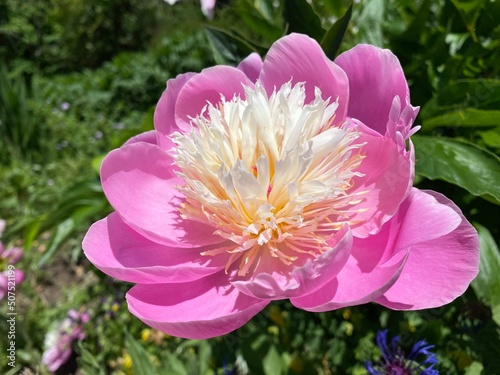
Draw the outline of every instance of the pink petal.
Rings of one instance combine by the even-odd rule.
[[[23,271],[21,270],[17,269],[13,272],[15,272],[15,279],[16,285],[18,285],[22,283],[25,279],[25,275]]]
[[[175,336],[194,339],[204,339],[222,335],[230,332],[242,326],[267,305],[269,301],[256,299],[241,293],[227,282],[227,275],[223,272],[205,278],[180,285],[176,284],[137,285],[128,292],[127,297],[130,312],[135,315],[145,323],[166,333]]]
[[[244,59],[240,63],[237,68],[246,74],[249,79],[253,82],[256,82],[259,77],[260,73],[262,69],[263,63],[262,59],[259,54],[254,52]]]
[[[49,371],[54,372],[61,366],[67,362],[70,357],[72,353],[72,348],[70,347],[62,349],[57,346],[54,346],[47,349],[43,354],[42,359],[42,363],[46,365]]]
[[[304,265],[294,268],[290,271],[289,267],[285,268],[283,263],[279,259],[270,257],[263,259],[254,272],[254,276],[246,280],[232,281],[231,283],[240,291],[252,297],[266,299],[284,299],[308,294],[320,288],[327,283],[338,274],[347,261],[349,257],[352,246],[352,236],[347,225],[332,238],[332,248],[313,260],[307,259]]]
[[[216,0],[201,0],[201,8],[203,13],[207,18],[212,19],[214,15],[214,11],[215,5]]]
[[[448,303],[464,293],[470,283],[478,273],[479,255],[479,246],[477,232],[465,218],[457,206],[441,194],[431,191],[421,191],[414,189],[402,208],[402,213],[393,219],[399,222],[399,234],[393,246],[394,251],[404,247],[410,245],[410,255],[399,279],[377,302],[390,308],[399,310],[420,309],[438,307]]]
[[[5,296],[7,294],[8,288],[8,283],[7,272],[9,271],[2,271],[4,272],[0,272],[0,300],[2,300]]]
[[[213,234],[214,228],[198,222],[182,219],[179,210],[179,206],[184,200],[184,196],[177,190],[176,185],[183,184],[183,180],[175,176],[172,167],[172,159],[167,153],[156,146],[148,143],[140,142],[124,146],[109,153],[102,163],[101,172],[101,179],[104,192],[110,203],[125,222],[139,233],[151,240],[165,245],[179,247],[195,247],[218,243],[222,242],[222,238]]]
[[[362,223],[352,228],[355,237],[365,237],[377,233],[383,224],[393,216],[408,193],[413,183],[414,171],[414,156],[412,144],[408,155],[402,155],[397,145],[389,138],[362,133],[357,142],[361,143],[366,142],[361,151],[365,156],[357,170],[365,176],[352,178],[354,187],[351,194],[357,194],[363,201],[352,208],[366,210],[355,214],[352,220]]]
[[[291,80],[293,85],[299,82],[305,82],[306,96],[306,103],[314,100],[315,96],[314,92],[316,87],[321,89],[323,99],[329,98],[332,103],[338,98],[339,106],[336,112],[336,119],[335,124],[343,122],[347,112],[349,93],[349,85],[347,77],[344,71],[327,57],[317,42],[311,38],[305,35],[293,33],[280,39],[272,45],[264,61],[260,79],[268,93],[272,93],[275,88],[279,89],[283,84]]]
[[[175,131],[185,131],[190,129],[190,127],[183,124],[177,124],[175,120],[175,107],[178,97],[180,91],[191,78],[197,74],[194,73],[179,74],[176,78],[167,81],[167,88],[163,93],[156,107],[154,115],[154,122],[155,128],[158,133],[158,144],[162,149],[167,150],[171,148],[173,144],[167,137]]]
[[[124,145],[127,145],[139,142],[144,142],[156,145],[158,140],[158,135],[157,131],[153,130],[145,132],[144,132],[132,137],[125,142]]]
[[[317,291],[306,296],[291,299],[292,304],[299,308],[309,311],[316,312],[321,312],[371,302],[380,296],[392,286],[399,276],[407,259],[407,254],[403,251],[399,252],[387,260],[384,255],[385,255],[384,249],[362,249],[354,245],[353,252],[347,263],[334,279]]]
[[[389,50],[365,44],[360,44],[338,56],[335,61],[347,74],[349,82],[349,105],[347,116],[358,119],[381,134],[385,135],[390,112],[394,97],[398,96],[403,109],[409,102],[409,88],[400,63],[396,56]]]
[[[208,249],[192,249],[168,247],[151,241],[142,236],[123,222],[117,213],[112,213],[108,217],[93,224],[87,233],[82,243],[84,252],[87,257],[98,269],[112,277],[125,281],[144,284],[173,282],[178,283],[195,280],[217,272],[225,267],[225,260],[223,256],[213,257],[203,256],[199,253]]]
[[[8,263],[13,265],[17,263],[22,259],[23,255],[23,250],[17,247],[14,247],[7,250],[2,254],[2,258],[6,259]]]
[[[235,95],[244,98],[244,85],[253,87],[253,83],[249,79],[242,71],[236,68],[227,66],[215,66],[210,68],[204,69],[201,73],[194,76],[183,86],[179,93],[175,107],[175,117],[177,125],[180,129],[185,131],[191,128],[190,119],[202,114],[203,109],[209,102],[215,105],[221,101],[221,94],[227,100],[231,100]]]

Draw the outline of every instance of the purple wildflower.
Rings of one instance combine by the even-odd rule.
[[[66,363],[71,356],[73,348],[73,342],[86,338],[83,330],[83,326],[89,319],[89,315],[84,312],[79,312],[73,309],[68,311],[67,317],[53,330],[47,333],[45,340],[46,349],[42,357],[42,363],[46,365],[49,371],[53,372]]]
[[[381,351],[382,357],[379,364],[373,365],[371,361],[366,362],[365,367],[371,375],[439,375],[439,371],[433,368],[437,363],[437,358],[435,353],[430,351],[435,347],[429,344],[424,340],[417,341],[413,346],[409,354],[405,353],[399,344],[399,336],[395,336],[391,341],[389,346],[387,336],[388,330],[382,330],[377,333],[376,340],[377,344]]]

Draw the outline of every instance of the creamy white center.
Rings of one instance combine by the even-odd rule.
[[[320,90],[316,88],[314,101],[306,105],[304,84],[286,83],[269,97],[258,81],[254,88],[245,87],[245,98],[235,97],[229,100],[223,97],[216,106],[209,103],[198,117],[192,120],[193,128],[189,134],[174,133],[172,138],[177,146],[173,150],[174,161],[181,171],[177,174],[185,180],[185,185],[178,187],[187,197],[182,209],[182,215],[186,218],[207,223],[215,228],[214,234],[235,242],[235,249],[207,251],[202,254],[212,256],[229,253],[226,272],[236,260],[239,275],[244,276],[268,256],[279,258],[285,265],[319,255],[331,247],[326,240],[346,223],[351,224],[352,206],[360,202],[360,196],[349,192],[352,187],[352,177],[361,175],[356,171],[363,159],[361,152],[362,144],[355,142],[360,134],[347,125],[333,126],[338,103],[322,99]]]

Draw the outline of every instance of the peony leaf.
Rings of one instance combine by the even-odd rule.
[[[325,53],[329,58],[333,60],[336,56],[342,42],[342,40],[346,31],[352,15],[353,4],[351,0],[349,7],[343,16],[336,21],[324,35],[321,41],[321,46]]]
[[[38,263],[38,267],[42,266],[53,256],[56,251],[60,246],[69,236],[75,228],[75,221],[70,217],[62,222],[56,226],[54,231],[49,241],[47,248],[42,257]]]
[[[479,135],[487,146],[494,148],[500,148],[500,127],[496,127],[496,128],[478,132]]]
[[[134,374],[149,374],[153,375],[158,373],[158,372],[151,360],[148,353],[132,336],[128,331],[125,331],[125,336],[126,346],[132,360],[132,368]]]
[[[360,37],[363,43],[367,43],[375,45],[379,47],[384,47],[384,39],[383,32],[384,16],[386,13],[386,2],[382,0],[373,0],[366,3],[366,6],[363,7],[356,24],[359,28]]]
[[[436,127],[447,126],[478,127],[483,127],[494,126],[500,123],[500,110],[483,110],[471,108],[467,108],[462,110],[441,115],[423,121],[422,127],[427,131]]]
[[[416,149],[416,173],[432,180],[440,179],[459,186],[477,196],[482,196],[490,201],[500,204],[500,159],[496,155],[473,144],[444,138],[425,136],[412,136]]]
[[[475,25],[481,9],[484,5],[486,1],[484,0],[452,0],[452,2],[460,13],[462,17],[467,28],[475,41],[477,41],[477,37],[475,33]]]
[[[321,41],[326,31],[321,27],[321,20],[315,12],[311,4],[305,0],[287,0],[284,4],[284,15],[285,21],[288,26],[288,33],[294,32],[306,34],[319,42]]]
[[[219,64],[224,65],[236,65],[255,50],[246,42],[232,35],[225,31],[209,27],[205,27],[204,30],[211,47],[215,61]]]
[[[494,239],[488,229],[476,223],[475,225],[478,231],[480,243],[480,270],[478,275],[475,280],[471,284],[477,296],[484,300],[491,308],[493,313],[493,319],[500,325],[500,253],[497,245]]]

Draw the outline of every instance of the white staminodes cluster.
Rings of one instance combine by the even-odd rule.
[[[225,272],[236,262],[239,276],[244,276],[264,258],[270,256],[279,258],[285,266],[295,262],[299,267],[308,258],[317,256],[330,248],[326,240],[346,223],[350,224],[351,206],[360,202],[360,197],[349,193],[352,176],[360,176],[356,170],[362,161],[361,144],[355,142],[360,134],[346,125],[332,126],[338,103],[322,99],[320,90],[316,88],[314,102],[306,104],[304,83],[295,84],[287,83],[269,97],[259,81],[254,88],[245,87],[245,98],[235,97],[230,100],[224,98],[215,106],[209,103],[198,117],[192,120],[193,128],[189,134],[174,133],[172,138],[177,146],[173,150],[174,159],[186,184],[178,187],[187,197],[182,209],[183,217],[207,223],[216,228],[215,233],[235,243],[235,249],[205,251],[203,255],[230,254]]]

